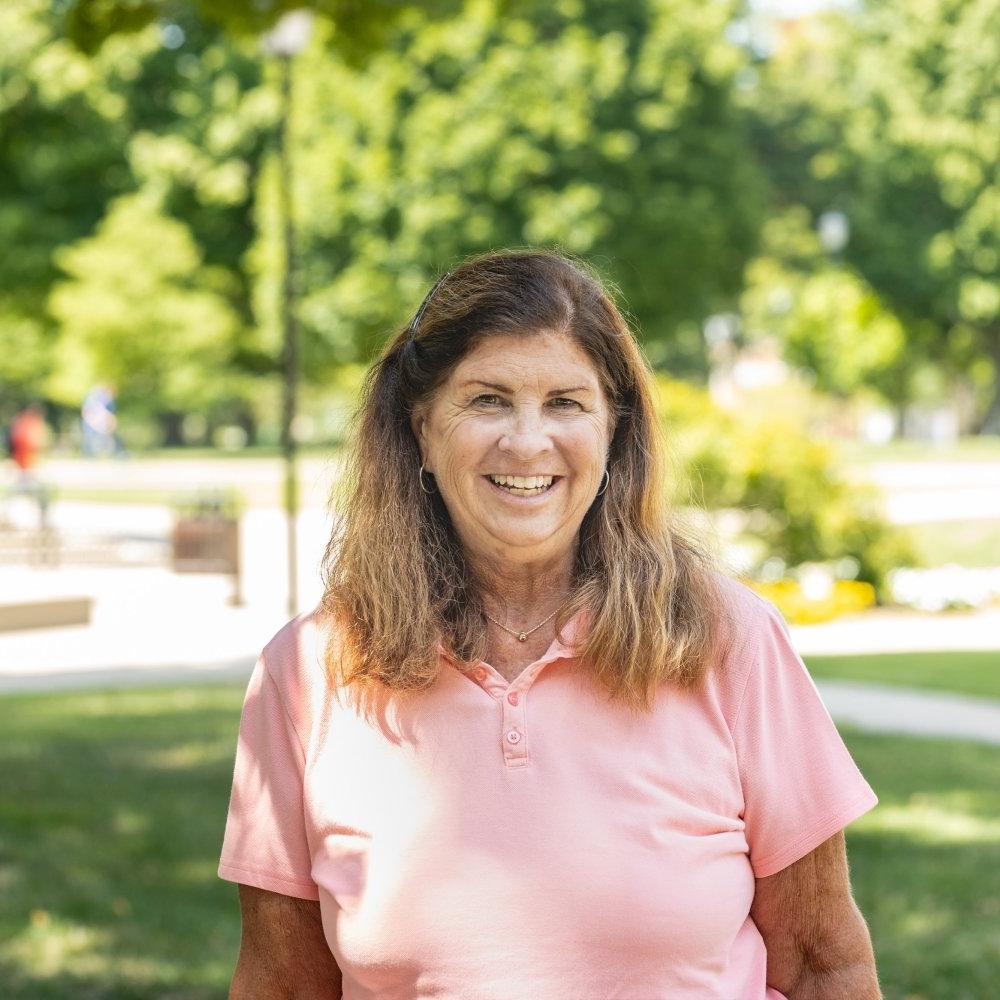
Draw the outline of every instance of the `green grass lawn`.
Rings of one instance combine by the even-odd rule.
[[[871,682],[931,689],[988,698],[1000,699],[1000,650],[984,652],[964,651],[827,656],[810,655],[804,658],[813,677]]]
[[[902,529],[910,536],[915,552],[927,567],[941,566],[952,563],[967,567],[991,567],[1000,566],[1000,519],[968,519],[966,520],[911,524]]]
[[[883,445],[874,445],[851,441],[837,441],[838,452],[849,461],[858,463],[904,461],[1000,461],[1000,436],[996,435],[964,436],[953,445],[943,446],[924,441],[912,440],[895,440]]]
[[[149,998],[183,1000],[224,996],[239,942],[239,921],[234,887],[215,878],[216,856],[224,823],[242,692],[238,685],[175,689],[5,698],[0,703],[4,723],[0,746],[0,769],[4,776],[0,802],[0,979],[10,1000],[67,1000],[71,998]]]
[[[6,1000],[204,1000],[224,997],[239,943],[239,920],[234,887],[215,878],[215,870],[227,803],[242,687],[237,684],[1,698],[0,774],[0,980]],[[984,1000],[995,995],[1000,928],[1000,748],[843,731],[857,762],[880,797],[880,806],[847,829],[855,895],[872,929],[886,1000]]]

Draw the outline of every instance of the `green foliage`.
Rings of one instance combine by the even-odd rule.
[[[776,334],[791,362],[815,371],[818,387],[840,396],[871,387],[893,402],[946,393],[956,377],[974,386],[989,421],[1000,422],[1000,187],[1000,98],[994,85],[1000,27],[994,0],[894,0],[798,19],[766,59],[731,41],[738,0],[696,5],[689,0],[529,0],[426,4],[314,0],[314,40],[295,61],[291,123],[304,379],[318,392],[345,363],[364,362],[413,308],[434,276],[469,253],[500,246],[561,246],[592,259],[622,293],[654,363],[676,375],[704,375],[703,319],[712,312],[741,310],[749,336]],[[260,408],[262,378],[278,371],[280,274],[283,261],[273,149],[282,110],[274,62],[263,57],[259,36],[300,0],[71,0],[21,0],[0,7],[0,221],[8,240],[0,262],[0,381],[20,396],[43,392],[74,406],[87,373],[106,375],[97,326],[48,312],[64,249],[99,238],[106,260],[136,248],[126,227],[100,227],[126,196],[140,195],[188,235],[198,264],[181,277],[160,258],[151,285],[185,292],[175,317],[210,317],[192,343],[214,335],[212,377],[200,393],[136,373],[136,393],[150,412],[178,405],[245,415]],[[832,208],[847,213],[852,237],[839,257],[822,253],[813,230],[818,214]],[[112,294],[106,274],[102,308],[133,309],[135,290]],[[117,329],[146,327],[148,316],[141,310],[116,318]]]
[[[701,389],[660,377],[660,412],[679,467],[673,499],[678,504],[694,504],[709,510],[738,509],[750,514],[747,533],[764,545],[760,563],[777,556],[790,567],[851,557],[858,562],[857,579],[873,584],[881,601],[886,599],[887,571],[901,565],[913,565],[916,561],[906,536],[885,521],[876,489],[850,481],[841,471],[831,445],[812,437],[799,423],[785,415],[757,414],[749,408],[737,414],[720,409]]]
[[[309,9],[324,16],[337,26],[336,44],[339,51],[357,64],[384,41],[386,33],[401,14],[417,5],[413,0],[366,0],[365,4],[352,0],[253,0],[189,0],[182,6],[175,0],[70,0],[65,13],[65,26],[68,34],[83,51],[93,54],[111,37],[140,31],[157,20],[169,20],[181,13],[192,14],[223,29],[232,36],[258,36],[273,26],[281,15],[292,10]],[[419,6],[433,13],[455,9],[457,4],[439,0],[421,0]]]
[[[5,237],[0,254],[0,382],[22,396],[39,395],[55,360],[55,329],[43,306],[51,285],[59,276],[52,259],[55,249],[88,233],[100,217],[107,201],[125,189],[129,179],[122,152],[125,133],[119,120],[120,102],[108,84],[136,58],[113,45],[96,60],[90,62],[57,36],[56,18],[49,0],[23,0],[0,6],[0,229]]]
[[[475,0],[458,17],[433,24],[415,16],[404,20],[386,48],[358,71],[321,44],[300,59],[296,79],[297,212],[305,241],[302,318],[318,367],[370,355],[382,338],[412,310],[433,276],[469,253],[497,246],[556,245],[589,256],[620,288],[658,362],[691,373],[705,370],[700,322],[707,313],[735,302],[743,264],[754,247],[762,193],[758,173],[746,156],[741,124],[728,99],[733,79],[744,57],[722,35],[733,8],[727,3],[698,8],[671,0],[636,0],[611,7],[564,1],[533,17],[502,17],[494,0]]]
[[[156,404],[180,411],[200,407],[219,392],[219,382],[227,379],[228,344],[236,328],[236,319],[216,285],[225,283],[225,275],[204,267],[197,247],[184,223],[166,217],[157,203],[146,193],[117,198],[93,236],[57,253],[57,261],[70,279],[55,286],[50,303],[51,312],[61,325],[64,344],[52,382],[52,394],[72,402],[98,379],[108,379],[116,386],[121,405],[141,412]]]
[[[747,57],[723,35],[736,0],[697,10],[682,0],[632,0],[616,6],[568,0],[553,5],[522,1],[512,14],[502,0],[473,0],[452,17],[440,16],[459,5],[351,4],[321,2],[312,44],[296,59],[291,124],[304,380],[315,388],[329,383],[341,365],[367,361],[387,332],[407,315],[436,273],[470,253],[497,246],[558,245],[586,254],[619,285],[657,362],[690,373],[704,370],[701,317],[736,302],[741,272],[756,239],[762,195],[759,173],[745,154],[744,124],[730,101],[732,82]],[[184,407],[258,409],[260,376],[276,373],[280,347],[279,296],[283,258],[273,149],[282,110],[275,61],[262,58],[258,32],[287,6],[82,0],[61,8],[26,0],[10,22],[9,103],[0,108],[0,187],[8,221],[24,252],[0,267],[0,284],[11,290],[0,319],[0,342],[13,346],[0,371],[73,406],[90,376],[112,378],[149,412]],[[125,205],[157,205],[149,232],[165,234],[144,290],[132,275],[117,289],[111,260],[140,262],[141,238],[118,220]],[[68,287],[56,261],[96,267],[93,277],[76,270]],[[193,346],[183,364],[170,349],[157,361],[158,344]],[[189,383],[199,362],[211,363],[199,392]],[[60,33],[66,30],[94,56],[88,61]],[[177,334],[176,322],[198,320],[200,330]],[[89,246],[88,257],[65,252]]]
[[[221,379],[202,372],[200,399],[220,390],[224,402],[235,380],[243,383],[237,395],[249,396],[245,373],[274,369],[273,358],[263,363],[248,320],[250,290],[240,263],[249,239],[255,165],[275,120],[277,102],[261,83],[257,56],[220,42],[196,22],[185,21],[185,51],[169,50],[157,25],[123,38],[112,37],[88,60],[61,37],[54,9],[42,0],[0,8],[0,46],[7,73],[0,112],[0,214],[15,250],[0,260],[0,344],[11,348],[0,353],[0,379],[28,394],[43,394],[71,406],[79,405],[88,377],[112,374],[102,369],[109,354],[81,335],[87,320],[63,325],[47,310],[53,286],[65,278],[57,263],[65,249],[93,236],[107,210],[125,196],[141,190],[164,218],[176,220],[206,272],[198,277],[233,315],[235,325],[221,344],[228,374]],[[120,225],[102,232],[102,246],[130,272],[141,266],[143,258],[132,256],[141,237]],[[145,412],[172,405],[172,399],[156,397],[155,381],[140,392]],[[112,291],[103,304],[129,309],[135,293]],[[118,315],[116,325],[138,329],[146,322],[142,313]],[[122,244],[114,248],[108,242],[121,236]],[[160,366],[173,362],[168,351]],[[110,289],[114,276],[103,275]]]
[[[833,207],[849,217],[852,235],[843,255],[905,325],[908,343],[896,397],[906,399],[923,362],[978,385],[991,412],[985,418],[1000,427],[1000,183],[1000,92],[995,81],[1000,59],[1000,9],[994,0],[893,0],[861,4],[856,11],[831,11],[786,36],[762,69],[760,86],[748,95],[758,126],[758,147],[774,181],[778,204],[801,202],[815,215]]]
[[[898,399],[899,373],[907,348],[906,328],[859,273],[838,262],[831,262],[822,252],[817,235],[809,227],[807,210],[798,206],[768,220],[763,229],[763,253],[747,267],[745,290],[741,298],[741,311],[748,339],[752,340],[762,335],[776,335],[782,344],[787,361],[815,373],[818,389],[845,397],[864,387],[876,388],[888,401]]]

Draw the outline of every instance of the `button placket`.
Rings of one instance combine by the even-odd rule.
[[[510,689],[502,700],[502,721],[501,742],[505,762],[510,766],[517,766],[525,764],[528,758],[524,708],[525,692],[517,689]]]

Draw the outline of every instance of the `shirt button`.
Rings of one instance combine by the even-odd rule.
[[[518,703],[518,692],[511,692],[507,694],[507,700],[512,706],[516,706]]]
[[[507,732],[506,737],[507,741],[512,744],[517,744],[521,738],[521,734],[516,730],[511,730]]]

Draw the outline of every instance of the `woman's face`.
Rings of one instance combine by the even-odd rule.
[[[473,554],[493,562],[545,562],[563,557],[572,549],[583,518],[602,483],[612,433],[609,407],[590,361],[573,340],[563,334],[539,333],[528,336],[489,336],[462,359],[425,409],[414,412],[412,423],[426,472],[432,473],[461,541]],[[504,487],[495,478],[527,477]]]

